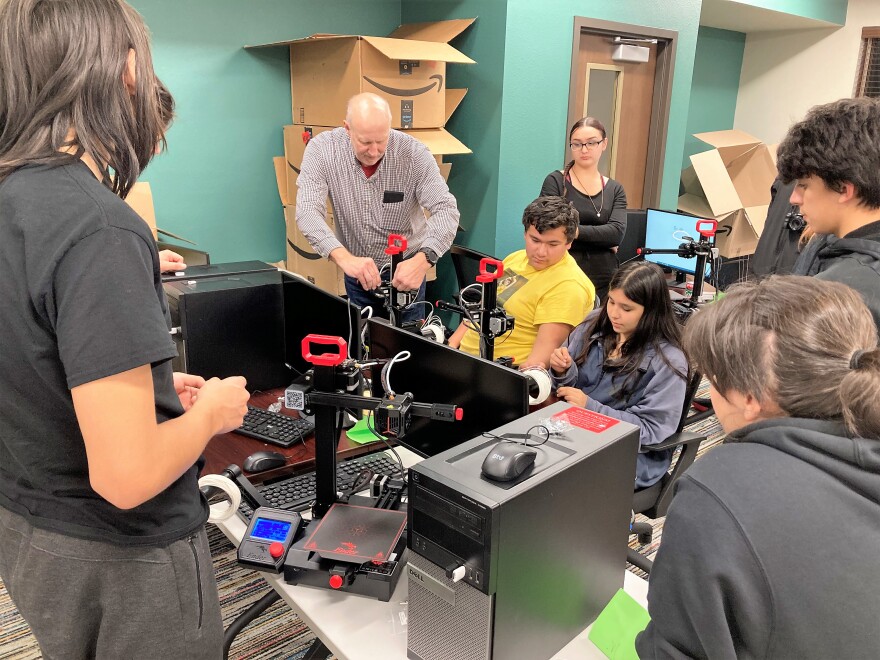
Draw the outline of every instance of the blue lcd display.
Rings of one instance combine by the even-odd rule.
[[[286,538],[292,524],[291,522],[274,520],[263,518],[258,518],[253,528],[251,538],[263,540],[283,542]]]
[[[680,244],[685,242],[684,237],[688,236],[698,238],[695,227],[700,218],[656,209],[647,209],[645,247],[655,249],[677,249]],[[674,254],[650,254],[645,256],[645,260],[684,273],[695,274],[696,262],[696,257],[684,258]],[[705,276],[710,274],[710,266],[707,262]]]

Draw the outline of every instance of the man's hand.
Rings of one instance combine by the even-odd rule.
[[[559,387],[556,392],[557,398],[579,407],[585,407],[588,399],[587,395],[583,391],[578,388],[572,387]]]
[[[184,411],[189,410],[197,398],[199,389],[205,384],[204,378],[195,375],[178,372],[174,372],[173,377],[174,386],[183,407]]]
[[[356,279],[364,290],[374,290],[380,285],[381,281],[378,268],[372,258],[366,257],[357,257],[352,254],[346,249],[341,247],[333,250],[329,255],[330,259],[336,263],[345,274]]]
[[[186,264],[183,257],[179,254],[171,250],[159,250],[160,268],[160,272],[174,272],[184,270],[186,269]]]
[[[553,351],[550,357],[550,366],[553,372],[558,375],[562,375],[567,372],[571,365],[572,361],[569,351],[566,347],[560,347]]]
[[[395,271],[392,283],[395,288],[402,291],[418,290],[423,282],[428,271],[431,267],[424,253],[418,252],[412,257],[401,262]]]

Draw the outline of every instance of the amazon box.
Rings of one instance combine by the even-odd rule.
[[[393,128],[418,129],[441,128],[445,125],[447,100],[446,63],[475,63],[447,43],[472,24],[475,18],[403,25],[386,37],[347,35],[315,34],[306,38],[245,47],[254,48],[288,46],[290,55],[293,124],[328,126],[341,126],[345,118],[346,106],[350,97],[361,92],[373,92],[385,98],[391,107]]]
[[[692,166],[682,172],[683,193],[678,200],[679,210],[717,221],[720,229],[727,230],[717,236],[717,246],[722,257],[732,258],[754,253],[765,223],[770,202],[770,189],[777,173],[774,151],[755,137],[739,130],[726,130],[693,135],[698,139],[710,145],[713,149],[690,156]]]

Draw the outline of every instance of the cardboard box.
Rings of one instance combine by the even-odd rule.
[[[717,243],[721,256],[731,258],[754,253],[765,223],[770,200],[770,188],[776,176],[775,158],[771,148],[749,134],[736,130],[694,134],[696,138],[712,146],[713,150],[691,155],[692,166],[682,172],[682,183],[685,191],[678,201],[678,209],[701,217],[718,220],[719,228],[728,228],[729,232],[717,235]]]
[[[306,38],[276,42],[247,48],[288,46],[290,54],[292,117],[294,123],[324,126],[341,126],[345,117],[346,107],[349,97],[361,92],[373,92],[385,98],[391,107],[393,127],[404,129],[439,128],[446,123],[446,63],[475,63],[471,59],[446,43],[469,27],[475,18],[402,25],[387,37],[348,35],[316,34]]]

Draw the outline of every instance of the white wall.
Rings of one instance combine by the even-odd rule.
[[[842,28],[777,32],[754,32],[747,35],[734,126],[769,143],[775,143],[781,140],[792,123],[801,119],[810,107],[852,95],[862,30],[866,26],[880,26],[880,0],[849,0],[846,23]]]

